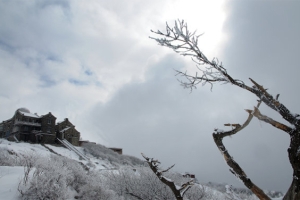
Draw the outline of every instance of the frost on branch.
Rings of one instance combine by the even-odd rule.
[[[246,127],[251,121],[253,117],[253,111],[246,110],[249,114],[247,119],[242,125],[238,124],[232,124],[228,123],[223,125],[227,126],[231,126],[233,130],[227,131],[220,131],[219,129],[215,129],[213,136],[215,143],[223,156],[227,164],[230,168],[230,172],[234,174],[237,178],[241,180],[247,188],[248,188],[259,198],[263,200],[269,200],[270,198],[257,186],[250,179],[239,165],[233,158],[229,153],[224,144],[223,143],[223,138],[229,136],[231,136],[237,133]],[[262,101],[258,101],[257,108],[260,106],[261,102]]]
[[[173,180],[170,179],[164,176],[163,177],[163,173],[168,172],[174,165],[170,167],[165,170],[160,170],[159,167],[160,162],[157,160],[152,159],[154,158],[150,158],[142,154],[143,158],[144,157],[151,169],[158,178],[171,189],[177,200],[182,200],[185,193],[191,188],[194,183],[193,184],[193,180],[191,180],[185,183],[180,186],[176,185]]]
[[[290,145],[288,149],[288,154],[290,163],[293,169],[293,180],[291,185],[284,198],[284,200],[291,200],[300,199],[300,155],[299,151],[300,143],[300,115],[292,112],[283,104],[279,100],[279,93],[274,98],[267,90],[267,89],[249,77],[249,79],[253,85],[246,85],[243,81],[233,78],[216,58],[215,58],[210,61],[201,51],[198,44],[198,40],[201,35],[197,35],[196,32],[189,32],[186,22],[177,20],[173,28],[166,24],[166,32],[164,33],[160,31],[151,31],[157,36],[161,38],[149,37],[159,43],[159,45],[167,47],[184,56],[189,56],[195,62],[198,69],[196,75],[191,75],[186,72],[176,71],[182,76],[184,81],[179,80],[184,88],[194,89],[199,84],[205,85],[206,83],[210,84],[212,89],[214,83],[229,83],[242,89],[246,90],[255,95],[259,98],[259,102],[263,102],[268,107],[276,111],[285,121],[290,123],[289,126],[279,122],[263,114],[258,110],[258,106],[251,110],[245,110],[248,112],[249,116],[247,120],[243,125],[235,124],[227,124],[232,127],[232,131],[224,131],[217,129],[213,135],[216,144],[220,151],[223,155],[227,163],[231,168],[231,172],[241,179],[246,186],[261,199],[270,199],[263,192],[263,191],[253,184],[240,167],[229,154],[222,141],[224,137],[234,135],[248,125],[252,118],[254,117],[271,125],[276,128],[288,133],[290,137]],[[268,141],[272,141],[272,136]]]
[[[255,85],[249,86],[239,79],[235,79],[228,74],[226,68],[215,58],[210,61],[204,54],[200,49],[198,44],[198,40],[201,35],[197,35],[196,32],[190,32],[186,23],[182,20],[183,21],[177,20],[173,28],[166,24],[166,32],[164,33],[161,31],[154,31],[152,30],[150,31],[159,37],[149,37],[159,43],[159,45],[167,47],[172,49],[176,52],[184,56],[189,56],[196,64],[198,71],[195,75],[188,74],[187,72],[177,71],[177,75],[184,77],[184,80],[179,80],[182,86],[191,90],[196,88],[198,84],[206,85],[206,83],[210,84],[212,89],[214,83],[218,82],[223,84],[230,83],[241,88],[246,90],[254,94],[268,106],[279,113],[283,118],[293,125],[300,129],[300,118],[297,117],[300,115],[291,113],[284,105],[280,103],[278,99],[279,95],[275,98],[266,91],[268,90],[263,87],[250,78],[250,81]]]
[[[234,82],[239,82],[240,84],[244,84],[238,80],[234,80],[228,75],[226,70],[218,60],[217,57],[210,61],[202,52],[198,46],[198,39],[203,34],[197,35],[195,30],[195,32],[190,32],[186,23],[182,20],[183,21],[177,20],[179,21],[175,21],[175,25],[172,29],[167,23],[166,26],[166,34],[160,31],[156,31],[150,30],[155,34],[163,37],[161,38],[149,37],[156,41],[159,45],[167,47],[172,49],[176,52],[184,56],[190,56],[193,61],[195,62],[200,74],[196,73],[196,75],[190,75],[185,72],[177,71],[179,76],[180,75],[186,78],[186,81],[180,81],[184,88],[194,89],[198,84],[202,83],[202,85],[209,83],[212,87],[215,82],[227,83]]]

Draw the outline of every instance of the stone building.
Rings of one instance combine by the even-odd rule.
[[[115,148],[111,147],[108,149],[110,149],[119,154],[123,154],[123,153],[122,150],[123,152],[122,148]]]
[[[66,139],[72,144],[78,146],[79,143],[80,133],[76,130],[74,125],[66,119],[61,123],[56,124],[56,118],[50,111],[48,114],[39,116],[35,113],[31,113],[27,108],[18,108],[15,112],[12,118],[4,121],[0,123],[0,137],[10,140],[29,141],[35,143],[47,143],[49,144],[58,142],[56,140],[57,136],[61,139]]]
[[[66,139],[69,142],[74,145],[79,146],[80,132],[78,132],[75,128],[75,126],[67,119],[69,118],[65,118],[65,120],[61,122],[58,122],[55,127],[56,133],[57,133],[57,137],[62,140],[62,139]]]

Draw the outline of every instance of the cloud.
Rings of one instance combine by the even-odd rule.
[[[233,182],[237,185],[234,177],[229,171],[212,139],[212,133],[215,127],[223,128],[223,124],[229,122],[242,122],[248,115],[242,110],[246,107],[253,104],[244,104],[244,100],[238,98],[234,93],[240,90],[228,91],[229,87],[223,86],[216,86],[212,93],[208,88],[200,88],[192,92],[185,90],[179,86],[179,82],[174,77],[175,73],[174,69],[182,70],[185,64],[175,56],[169,56],[152,64],[151,68],[146,72],[147,76],[144,82],[133,82],[125,85],[108,103],[100,103],[86,112],[94,118],[89,121],[90,125],[99,124],[92,132],[105,133],[106,142],[123,148],[124,153],[140,157],[141,152],[159,159],[165,167],[176,164],[175,169],[181,172],[189,171],[195,173],[200,181]],[[234,138],[226,142],[233,154],[256,179],[260,171],[266,170],[269,166],[264,162],[261,168],[253,167],[253,162],[262,162],[261,156],[257,156],[257,136],[266,141],[269,136],[261,136],[261,132],[267,130],[255,121],[249,130]],[[263,155],[272,157],[264,160],[274,164],[277,159],[272,148],[265,142],[260,142],[260,148],[269,150]],[[265,180],[264,186],[271,183]],[[283,153],[275,151],[277,156]],[[272,154],[266,154],[272,150]]]
[[[209,86],[201,87],[191,93],[181,88],[173,69],[194,70],[194,65],[191,61],[157,45],[154,41],[149,39],[150,29],[164,29],[165,21],[173,25],[173,20],[182,19],[188,22],[192,30],[197,29],[199,33],[206,32],[200,39],[199,43],[209,58],[216,56],[234,77],[249,83],[248,76],[267,86],[273,95],[280,93],[280,100],[294,111],[298,112],[297,76],[298,72],[297,63],[299,24],[298,2],[294,1],[259,2],[255,1],[213,1],[193,1],[188,3],[178,0],[142,2],[137,0],[122,2],[116,0],[110,1],[81,1],[28,1],[24,2],[8,1],[0,1],[0,62],[0,103],[1,107],[0,120],[9,119],[18,107],[26,107],[39,114],[51,112],[60,120],[68,117],[81,133],[83,138],[109,145],[123,148],[125,153],[138,156],[140,151],[157,158],[166,166],[175,164],[178,171],[195,173],[200,181],[228,182],[233,185],[238,183],[229,171],[213,141],[211,135],[214,128],[223,128],[223,123],[242,123],[247,116],[243,109],[251,109],[256,103],[257,98],[246,92],[228,85],[215,85],[212,93]],[[264,188],[285,190],[291,182],[291,173],[286,151],[289,141],[285,135],[266,124],[253,120],[247,130],[225,141],[230,151],[252,179]],[[276,114],[262,105],[262,112],[276,118]],[[262,173],[275,179],[260,178]]]
[[[228,19],[224,25],[224,30],[228,36],[228,41],[224,51],[224,56],[222,55],[224,63],[228,68],[244,78],[252,77],[257,79],[257,81],[262,82],[270,87],[274,84],[281,84],[298,72],[298,68],[294,64],[297,53],[297,47],[300,43],[296,38],[300,30],[300,26],[296,19],[300,17],[297,11],[299,1],[278,1],[274,2],[264,1],[246,1],[244,2],[229,2],[227,9],[229,14]],[[295,83],[292,78],[293,83]]]
[[[272,2],[268,1],[228,1],[226,11],[228,15],[224,25],[224,31],[227,36],[227,40],[224,44],[221,54],[219,58],[234,78],[240,79],[251,85],[248,79],[250,77],[266,87],[271,94],[275,95],[280,93],[280,101],[288,107],[293,112],[300,112],[295,99],[298,99],[299,95],[296,82],[299,69],[297,66],[297,48],[300,44],[297,38],[300,33],[300,25],[298,22],[300,15],[297,9],[299,6],[299,1],[276,1]],[[255,125],[263,128],[249,129],[250,137],[255,137],[254,141],[250,138],[252,146],[250,150],[256,159],[255,164],[250,164],[250,158],[248,164],[244,165],[247,174],[260,184],[275,188],[282,188],[283,191],[289,187],[291,180],[291,173],[288,160],[286,150],[289,144],[289,140],[288,136],[263,123],[256,122]],[[277,113],[262,105],[261,112],[279,121],[286,123]],[[260,169],[265,177],[274,177],[268,182],[261,179],[254,174]],[[254,130],[259,131],[257,136]],[[269,175],[264,174],[269,172]],[[245,95],[244,99],[247,99]]]

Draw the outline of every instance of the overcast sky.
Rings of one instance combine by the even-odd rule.
[[[55,1],[39,0],[32,1],[0,0],[0,121],[10,118],[19,107],[26,107],[33,113],[44,114],[51,112],[56,116],[58,122],[68,117],[81,133],[82,138],[109,146],[123,148],[123,153],[140,157],[140,153],[157,158],[167,167],[175,163],[175,171],[195,173],[200,182],[211,181],[241,186],[240,182],[230,173],[226,164],[213,141],[212,134],[214,128],[224,129],[223,123],[243,123],[247,116],[246,110],[256,105],[256,97],[230,85],[215,85],[211,93],[209,86],[199,87],[191,93],[181,87],[173,70],[194,70],[195,65],[187,58],[177,55],[170,50],[159,46],[154,41],[149,39],[151,29],[164,31],[166,21],[172,25],[176,19],[183,19],[188,22],[190,29],[205,34],[200,38],[199,45],[208,58],[218,57],[231,75],[249,84],[248,77],[252,78],[269,89],[273,95],[280,93],[280,99],[292,112],[299,113],[299,86],[298,79],[299,69],[300,1],[244,1],[208,0],[200,1],[168,0],[164,1],[156,0],[149,1],[131,0],[123,1],[113,0],[107,1],[101,0],[77,1],[59,0]],[[264,189],[273,189],[285,192],[292,180],[292,173],[287,154],[290,137],[255,118],[248,127],[237,135],[225,140],[226,145],[232,155],[254,182]],[[261,111],[276,119],[281,120],[280,116],[263,105]]]

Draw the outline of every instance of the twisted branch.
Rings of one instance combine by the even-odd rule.
[[[250,80],[254,85],[253,87],[247,86],[242,80],[235,79],[228,74],[226,69],[223,67],[222,63],[219,62],[217,58],[214,58],[210,61],[202,52],[198,46],[198,39],[203,34],[197,35],[195,30],[195,32],[190,32],[186,23],[182,20],[183,21],[177,20],[179,21],[175,21],[175,25],[172,29],[167,23],[166,26],[166,33],[159,31],[155,31],[151,30],[151,32],[157,35],[162,36],[162,38],[149,37],[159,43],[159,45],[167,47],[173,49],[177,53],[184,56],[190,56],[193,61],[198,69],[200,73],[195,75],[190,75],[185,72],[177,71],[176,69],[177,74],[185,78],[185,81],[179,79],[179,81],[183,87],[192,90],[197,88],[197,85],[202,84],[202,85],[209,84],[212,90],[214,84],[219,82],[223,84],[230,83],[241,88],[249,91],[254,94],[268,106],[276,111],[286,120],[291,124],[295,125],[296,129],[300,131],[300,115],[291,113],[285,106],[278,101],[278,98],[273,98],[273,96],[268,93],[267,90],[250,78]]]
[[[143,158],[144,157],[151,169],[158,178],[171,189],[177,200],[183,200],[183,197],[186,192],[191,188],[193,184],[193,180],[191,180],[181,185],[182,186],[175,185],[174,181],[163,176],[163,172],[164,173],[170,170],[170,169],[175,166],[173,165],[165,170],[159,170],[158,167],[160,163],[158,160],[155,160],[146,156],[142,153]]]
[[[221,153],[224,157],[225,160],[227,164],[230,168],[230,172],[232,173],[243,182],[245,186],[251,190],[257,197],[263,200],[270,200],[270,198],[258,187],[248,178],[246,174],[236,161],[233,158],[229,153],[226,148],[222,141],[224,137],[230,136],[235,134],[240,131],[248,125],[251,121],[253,117],[252,112],[248,112],[249,114],[248,118],[247,119],[244,123],[243,125],[237,124],[225,124],[225,126],[230,126],[234,127],[234,129],[226,132],[216,129],[213,135],[214,140]],[[262,101],[259,101],[257,107],[259,107],[261,102]]]
[[[252,93],[258,97],[260,101],[265,103],[270,108],[277,112],[288,122],[293,126],[290,127],[261,114],[257,108],[253,110],[246,110],[249,114],[248,118],[242,126],[238,124],[233,125],[229,123],[229,125],[234,127],[233,131],[223,132],[216,130],[213,136],[218,147],[224,156],[228,164],[234,167],[232,172],[240,176],[246,186],[252,188],[253,192],[258,194],[260,199],[268,199],[251,181],[251,180],[247,178],[243,171],[233,159],[231,158],[222,142],[223,137],[235,134],[246,126],[251,120],[253,116],[275,127],[288,133],[290,136],[291,141],[288,150],[289,159],[293,169],[293,181],[289,190],[284,199],[299,199],[300,195],[300,148],[300,115],[292,113],[289,109],[278,100],[279,93],[275,98],[266,91],[268,90],[250,78],[253,85],[251,88],[242,81],[231,77],[221,63],[215,58],[210,61],[202,52],[198,46],[198,40],[201,35],[196,35],[196,32],[189,32],[186,22],[177,20],[173,29],[166,23],[166,33],[162,33],[160,30],[151,32],[157,35],[162,36],[162,38],[149,37],[155,40],[159,45],[167,47],[184,56],[190,56],[193,62],[195,62],[198,69],[197,75],[190,75],[186,72],[177,71],[177,75],[182,76],[184,80],[179,80],[181,84],[184,88],[195,89],[200,84],[204,85],[207,83],[211,85],[211,90],[215,83],[230,83]]]

